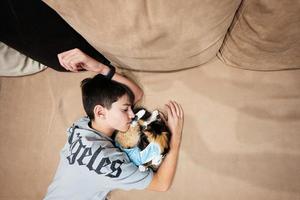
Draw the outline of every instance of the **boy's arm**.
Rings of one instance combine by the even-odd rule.
[[[112,78],[113,80],[121,83],[125,85],[131,89],[131,90],[134,94],[135,98],[134,103],[138,102],[143,96],[143,92],[141,88],[135,83],[124,76],[120,75],[119,73],[115,73],[115,74]],[[104,66],[107,67],[108,69],[108,66]],[[108,73],[107,71],[106,75]]]
[[[107,75],[109,73],[110,69],[109,67],[101,63],[87,55],[79,49],[76,48],[71,50],[63,52],[57,55],[60,63],[64,68],[68,70],[73,72],[77,72],[83,69],[103,74],[103,75]],[[113,80],[121,83],[127,86],[131,89],[135,96],[135,98],[134,103],[135,103],[141,99],[143,95],[143,92],[141,88],[136,84],[134,82],[123,76],[118,73],[114,73],[116,74],[112,77]]]
[[[151,190],[160,191],[167,191],[170,187],[172,183],[176,171],[177,163],[181,141],[182,132],[183,126],[183,111],[181,107],[178,103],[172,101],[167,104],[167,110],[168,118],[166,121],[170,130],[172,134],[170,144],[170,151],[166,156],[158,170],[154,175],[152,180],[147,189]]]
[[[134,103],[135,103],[140,100],[143,96],[143,92],[141,88],[136,84],[132,81],[127,78],[116,72],[112,78],[112,80],[119,82],[125,85],[131,89],[131,90],[134,94],[135,98]],[[110,69],[109,67],[99,62],[100,68],[102,68],[101,74],[106,75],[109,73]]]

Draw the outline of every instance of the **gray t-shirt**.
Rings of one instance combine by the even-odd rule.
[[[49,187],[46,195],[44,199],[47,200],[61,199],[84,200],[97,200],[104,199],[111,190],[118,189],[128,190],[133,189],[145,189],[150,183],[154,173],[150,170],[143,172],[139,171],[138,167],[131,162],[126,154],[114,146],[111,138],[90,128],[89,125],[90,119],[85,117],[74,123],[72,127],[68,129],[68,140],[61,152],[60,157],[60,162],[53,181]]]

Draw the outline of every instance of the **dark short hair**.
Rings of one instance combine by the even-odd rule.
[[[132,91],[125,85],[116,81],[108,79],[103,75],[102,74],[98,74],[92,78],[88,78],[84,79],[81,83],[82,99],[84,109],[89,118],[92,120],[94,119],[94,114],[93,110],[96,105],[100,105],[108,109],[110,109],[112,104],[113,103],[117,101],[118,99],[124,95],[128,95],[130,103],[133,104],[134,100],[134,95]]]

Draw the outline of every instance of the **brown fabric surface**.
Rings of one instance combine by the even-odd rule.
[[[176,100],[182,104],[185,112],[185,123],[182,146],[178,163],[178,170],[171,190],[165,193],[145,191],[117,191],[112,194],[112,199],[149,200],[187,199],[198,200],[235,199],[250,200],[257,199],[280,200],[291,200],[300,199],[300,184],[299,180],[300,152],[300,70],[291,71],[259,72],[242,70],[225,66],[222,62],[215,58],[201,67],[174,73],[133,73],[132,76],[141,83],[145,93],[143,104],[150,109],[161,108],[170,99]],[[0,159],[0,200],[38,200],[42,198],[55,172],[58,163],[60,151],[66,141],[66,129],[83,114],[80,95],[80,80],[93,74],[87,72],[79,73],[60,73],[51,69],[47,69],[42,72],[31,76],[16,78],[0,78]]]
[[[204,1],[192,0],[188,1],[182,0],[159,0],[143,1],[139,0],[129,1],[118,0],[114,1],[85,0],[83,4],[82,0],[46,0],[45,2],[53,8],[87,40],[106,57],[116,65],[133,69],[151,71],[164,71],[182,69],[197,66],[207,62],[216,55],[222,43],[227,30],[231,23],[236,10],[241,0],[212,0]]]
[[[300,68],[300,1],[298,0],[279,1],[269,0],[244,0],[237,14],[221,49],[219,56],[226,64],[241,68],[255,70],[276,70]]]

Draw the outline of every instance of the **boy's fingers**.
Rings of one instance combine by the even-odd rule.
[[[177,116],[177,112],[176,103],[173,101],[170,102],[170,103],[173,115],[176,116]]]
[[[172,112],[170,106],[167,104],[165,105],[167,109],[167,114],[169,120],[169,117],[172,117]]]
[[[179,109],[179,104],[177,102],[173,101],[173,103],[177,116],[180,116],[180,110],[179,112],[180,107]]]
[[[183,118],[183,114],[184,115],[182,106],[179,104],[179,117],[182,118]]]
[[[173,102],[170,101],[169,104],[170,109],[173,117],[177,115],[175,106],[174,106]]]
[[[165,123],[167,123],[167,120],[165,116],[162,112],[159,112],[159,114],[161,118],[164,122]]]

